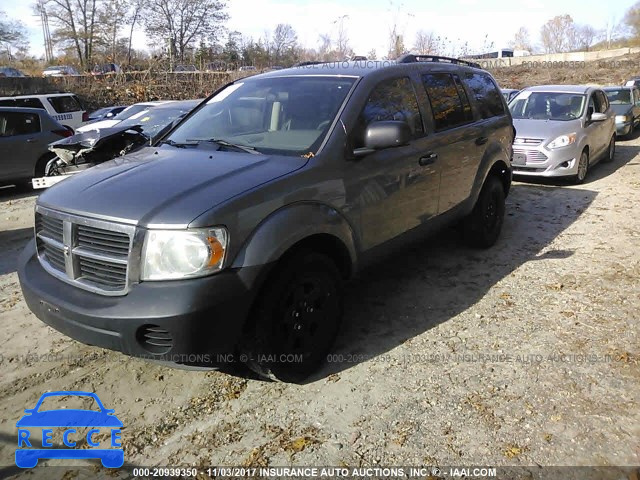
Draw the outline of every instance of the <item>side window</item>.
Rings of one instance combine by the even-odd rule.
[[[415,92],[409,78],[404,77],[385,81],[377,85],[372,91],[360,116],[357,143],[361,143],[366,127],[370,124],[377,121],[397,120],[407,122],[415,139],[423,135],[424,130]]]
[[[601,91],[596,91],[595,93],[597,101],[599,107],[597,111],[601,113],[605,113],[609,106],[609,103],[607,98],[605,94]]]
[[[483,73],[469,72],[464,74],[464,79],[478,105],[481,117],[484,119],[505,114],[505,110],[502,97],[500,92],[490,75]]]
[[[82,110],[77,99],[73,96],[69,95],[70,96],[49,97],[48,100],[52,105],[57,113],[65,113],[76,112]]]
[[[35,114],[29,113],[4,112],[0,114],[0,136],[7,137],[11,136],[26,135],[39,132],[40,130],[40,123],[39,116]]]
[[[14,99],[4,99],[0,100],[0,106],[7,107],[15,107],[16,105],[16,103]]]
[[[455,127],[470,122],[472,119],[471,107],[465,91],[452,75],[447,73],[434,73],[422,75],[423,83],[430,102],[434,120],[435,130],[440,131]]]
[[[40,99],[36,98],[21,98],[15,100],[15,106],[19,107],[28,108],[35,108],[44,109],[44,107]]]

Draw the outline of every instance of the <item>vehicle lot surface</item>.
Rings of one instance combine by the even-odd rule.
[[[0,478],[19,475],[13,460],[17,434],[15,423],[46,390],[82,390],[96,392],[108,409],[113,407],[125,426],[122,435],[126,462],[135,465],[331,465],[335,466],[406,465],[639,465],[640,459],[640,214],[640,138],[619,142],[615,162],[594,167],[584,185],[515,183],[507,205],[508,217],[497,247],[483,252],[464,247],[453,229],[411,247],[364,273],[348,287],[345,326],[329,363],[304,386],[258,381],[243,371],[232,374],[172,369],[77,343],[41,323],[28,310],[22,298],[15,268],[18,253],[32,235],[34,196],[6,188],[0,192]],[[52,471],[35,470],[30,478],[56,478]]]

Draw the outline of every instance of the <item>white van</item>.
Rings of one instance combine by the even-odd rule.
[[[42,94],[26,95],[7,97],[0,97],[0,106],[9,107],[17,107],[38,108],[46,110],[50,116],[63,125],[75,130],[88,120],[88,113],[76,95],[69,93],[57,93],[55,94]]]

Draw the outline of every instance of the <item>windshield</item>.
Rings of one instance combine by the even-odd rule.
[[[153,108],[153,105],[143,104],[135,104],[126,108],[121,112],[112,118],[114,120],[120,120],[120,121],[128,119],[135,115]]]
[[[138,125],[142,127],[142,131],[147,137],[152,138],[156,136],[160,131],[176,120],[180,119],[190,111],[194,106],[155,108],[151,109],[141,114],[123,121],[116,126],[121,127],[134,126]]]
[[[178,144],[189,144],[217,140],[255,149],[259,152],[289,155],[298,155],[314,152],[319,148],[355,79],[335,76],[302,76],[256,79],[251,81],[234,83],[216,95],[172,133],[167,139]]]
[[[615,105],[626,104],[631,104],[631,91],[628,89],[619,89],[617,90],[606,90],[605,92],[611,104]]]
[[[561,121],[567,121],[576,119],[581,117],[583,113],[586,99],[585,95],[569,93],[547,92],[538,92],[524,91],[514,98],[509,105],[510,110],[514,119],[527,119]]]

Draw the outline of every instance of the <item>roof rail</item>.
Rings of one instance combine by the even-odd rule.
[[[482,68],[480,64],[476,63],[451,57],[432,55],[427,55],[405,54],[401,56],[395,61],[399,64],[409,63],[426,62],[441,62],[445,63],[458,64],[470,66],[476,68]]]

